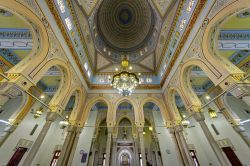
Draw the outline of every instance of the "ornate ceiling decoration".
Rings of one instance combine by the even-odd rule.
[[[172,4],[173,0],[153,0],[154,3],[156,7],[161,15],[161,16],[165,16],[166,13],[168,9],[171,5],[171,2]]]
[[[109,59],[113,62],[118,63],[122,60],[122,55],[126,54],[130,62],[135,63],[141,60],[147,56],[152,53],[155,48],[157,38],[158,30],[157,30],[160,25],[159,20],[148,1],[142,0],[104,0],[100,5],[96,12],[93,14],[89,20],[91,28],[93,38],[95,42],[97,50],[108,59]]]
[[[173,62],[176,58],[173,58],[180,42],[186,32],[186,27],[188,27],[191,19],[193,19],[192,15],[198,1],[192,0],[185,1],[149,0],[107,0],[93,1],[92,11],[86,12],[83,5],[84,0],[70,0],[72,1],[60,0],[64,6],[65,12],[60,11],[60,5],[57,8],[61,20],[57,19],[59,26],[62,21],[65,25],[59,27],[69,34],[65,38],[70,37],[72,44],[69,45],[75,48],[75,53],[79,54],[76,58],[79,66],[81,61],[81,69],[83,69],[83,75],[88,78],[91,87],[103,87],[109,85],[109,78],[113,76],[116,68],[119,68],[119,64],[124,55],[127,56],[134,71],[142,73],[142,86],[160,86],[166,75],[167,71],[171,70]]]
[[[94,8],[97,4],[98,0],[78,0],[79,3],[82,7],[87,15],[88,15],[92,12]]]

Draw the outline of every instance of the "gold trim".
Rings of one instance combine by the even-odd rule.
[[[50,11],[54,17],[54,19],[55,19],[58,26],[61,31],[62,35],[63,35],[64,39],[69,47],[70,50],[76,63],[86,82],[88,87],[89,87],[90,83],[82,67],[78,58],[78,56],[70,39],[66,30],[66,28],[63,24],[63,22],[60,17],[56,8],[53,0],[46,0],[47,6],[48,6]]]
[[[172,36],[177,24],[179,16],[180,16],[181,11],[183,7],[184,1],[182,0],[183,1],[179,2],[178,7],[178,9],[175,14],[174,18],[174,22],[173,22],[167,38],[167,39],[171,39],[171,35]],[[165,44],[163,45],[165,45],[161,53],[161,56],[159,60],[161,63],[163,59],[167,50],[168,46],[170,42],[170,40],[165,40]],[[159,71],[159,69],[161,65],[158,65],[156,68],[155,72]]]
[[[198,1],[197,7],[196,7],[191,19],[190,18],[190,22],[187,29],[186,28],[185,33],[182,38],[179,44],[177,49],[176,50],[168,67],[167,70],[164,75],[162,79],[160,84],[162,85],[160,86],[163,86],[165,82],[166,79],[175,63],[176,59],[177,61],[178,56],[180,53],[186,41],[187,40],[190,33],[193,28],[194,25],[205,4],[208,1],[206,0],[199,0],[199,3]]]

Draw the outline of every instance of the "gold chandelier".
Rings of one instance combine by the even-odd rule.
[[[112,79],[111,86],[116,89],[118,90],[119,94],[124,95],[122,96],[127,96],[131,95],[134,90],[138,85],[139,83],[139,79],[135,73],[131,73],[127,71],[127,69],[129,65],[129,63],[126,57],[122,60],[121,65],[123,69],[124,70],[119,73],[114,75]]]

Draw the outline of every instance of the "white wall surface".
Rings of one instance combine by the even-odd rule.
[[[0,150],[0,164],[1,166],[6,165],[14,153],[15,151],[16,146],[18,142],[21,138],[26,139],[32,141],[34,141],[37,137],[42,128],[42,127],[45,122],[45,114],[44,114],[40,117],[38,119],[34,119],[33,116],[33,114],[29,113],[28,113],[26,117],[24,119],[18,126],[15,131],[11,134],[1,147]],[[30,133],[35,125],[36,124],[38,124],[39,125],[36,130],[34,134],[31,137]],[[35,109],[40,107],[40,104],[36,103],[35,102],[32,108]],[[26,152],[19,165],[23,165],[22,164],[24,160],[27,156],[27,152]]]
[[[37,166],[49,166],[54,155],[54,152],[56,145],[63,145],[64,141],[66,137],[67,132],[67,128],[63,129],[60,129],[59,122],[63,119],[59,118],[56,118],[58,119],[54,122],[52,124],[39,150],[32,163],[32,165]]]
[[[220,165],[210,145],[201,128],[199,124],[192,118],[190,118],[190,126],[194,126],[196,127],[185,128],[184,131],[184,135],[188,144],[193,144],[195,148],[196,154],[196,155],[201,166],[207,166],[211,165],[214,166],[218,166]]]
[[[18,97],[8,100],[0,109],[4,111],[0,114],[0,119],[3,120],[8,121],[8,120],[12,114],[16,111],[17,111],[18,107],[21,105],[22,101],[22,96],[18,96]],[[1,122],[0,123],[0,132],[3,131],[6,126],[7,125]]]
[[[218,117],[214,119],[212,119],[209,117],[207,108],[205,108],[204,111],[205,111],[206,123],[210,131],[216,140],[220,140],[224,139],[229,138],[233,145],[235,149],[235,151],[234,151],[242,163],[244,165],[250,165],[250,150],[246,143],[243,141],[239,134],[235,131],[222,114],[218,113]],[[213,103],[212,103],[208,106],[213,109],[214,109],[218,112],[219,110],[217,106]],[[211,126],[211,124],[214,124],[219,133],[219,135],[216,135],[216,134]],[[237,108],[239,109],[243,106],[239,104]]]
[[[232,111],[238,116],[241,120],[242,121],[250,119],[250,113],[245,112],[247,111],[245,110],[248,110],[250,112],[250,107],[241,99],[236,98],[233,96],[226,96],[227,103],[231,110]],[[244,123],[244,127],[246,131],[250,134],[250,122],[246,123]]]
[[[164,126],[164,124],[161,113],[160,111],[153,111],[153,115],[156,128],[157,135],[159,142],[160,149],[162,157],[163,166],[177,166],[178,164],[178,163],[175,146],[173,140],[172,140],[170,135],[168,131],[165,127],[160,127],[163,126]],[[170,154],[167,154],[167,151],[170,151]]]
[[[91,146],[92,139],[95,129],[95,127],[85,127],[80,135],[80,136],[76,149],[72,164],[72,166],[86,166],[87,164],[88,159]],[[95,126],[95,124],[97,116],[97,111],[90,111],[88,120],[86,126]],[[82,150],[83,150],[87,153],[88,153],[87,159],[85,163],[81,163],[82,154],[81,156],[80,151]]]

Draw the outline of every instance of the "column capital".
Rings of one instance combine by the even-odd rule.
[[[56,104],[49,104],[49,111],[55,113],[53,112],[57,113],[61,113],[63,109],[62,109],[60,105]]]
[[[174,127],[174,130],[177,132],[182,132],[183,130],[183,126],[179,125],[178,125]]]
[[[114,128],[112,127],[107,127],[107,129],[108,133],[112,133]]]
[[[235,73],[233,74],[232,74],[227,77],[221,82],[220,81],[219,85],[223,90],[228,91],[228,89],[233,88],[231,87],[235,85],[243,82],[242,80],[244,77],[244,73]],[[248,81],[243,81],[246,82]]]
[[[174,134],[175,133],[175,129],[172,127],[170,128],[168,128],[168,130],[170,134]]]
[[[67,132],[72,132],[76,131],[76,129],[77,127],[73,125],[68,125],[67,128]]]
[[[166,128],[170,128],[174,126],[172,125],[175,124],[171,121],[168,121],[164,122]]]
[[[193,112],[202,112],[201,105],[192,105],[189,109]]]
[[[135,124],[137,127],[138,128],[142,127],[143,129],[144,125],[144,121],[142,122],[135,122]]]
[[[57,119],[58,115],[56,112],[48,112],[46,116],[46,121],[52,121],[53,122]]]
[[[30,80],[20,73],[8,73],[7,75],[7,79],[2,80],[1,83],[2,83],[6,84],[5,83],[9,84],[13,86],[14,85],[20,88],[25,91],[29,90],[30,87],[34,85]],[[5,90],[5,92],[8,88],[9,87],[4,87],[6,88],[2,90]],[[3,88],[0,88],[1,89]]]
[[[137,127],[137,131],[140,133],[144,133],[143,132],[144,127]]]
[[[205,119],[205,117],[203,113],[201,112],[196,112],[194,115],[194,117],[197,122],[204,121]]]

